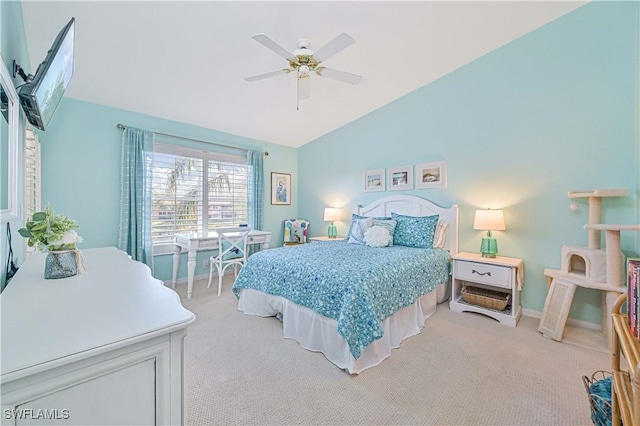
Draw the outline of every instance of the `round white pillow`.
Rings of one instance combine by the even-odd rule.
[[[364,238],[365,244],[374,247],[385,247],[389,245],[391,241],[391,236],[388,230],[381,226],[376,226],[371,227],[365,231]]]

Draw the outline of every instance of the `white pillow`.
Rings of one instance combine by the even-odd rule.
[[[383,227],[384,226],[375,225],[366,230],[364,234],[364,240],[367,245],[374,247],[386,247],[392,242],[392,238],[387,228]]]
[[[439,221],[435,229],[433,247],[436,248],[444,248],[446,241],[446,233],[449,223],[444,221]]]
[[[352,224],[348,240],[348,243],[364,245],[364,237],[365,231],[371,227],[373,222],[373,217],[363,218],[364,219],[355,220]]]

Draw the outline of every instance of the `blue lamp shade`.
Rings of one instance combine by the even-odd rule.
[[[476,210],[475,214],[474,225],[474,230],[487,230],[487,235],[482,240],[480,251],[483,257],[494,258],[498,254],[497,240],[492,236],[491,231],[498,230],[505,230],[506,228],[504,218],[504,214],[502,210],[495,210],[488,209],[484,210]]]
[[[336,208],[325,208],[324,213],[324,221],[332,222],[331,223],[328,228],[328,238],[337,238],[337,228],[333,222],[339,220],[340,220],[340,209]]]

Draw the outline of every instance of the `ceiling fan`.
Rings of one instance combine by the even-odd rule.
[[[362,76],[321,66],[322,62],[338,53],[355,42],[351,36],[345,33],[341,33],[325,45],[316,51],[311,50],[308,39],[299,39],[297,43],[297,49],[291,52],[265,34],[261,33],[251,37],[287,60],[289,64],[288,68],[282,69],[245,78],[246,81],[251,82],[284,74],[296,72],[297,78],[298,99],[309,99],[309,87],[310,73],[314,72],[319,76],[325,77],[356,85],[362,80]]]

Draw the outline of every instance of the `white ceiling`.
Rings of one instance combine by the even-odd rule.
[[[76,17],[76,49],[74,77],[67,93],[69,97],[288,146],[298,147],[330,132],[575,9],[586,3],[574,1],[412,1],[408,2],[318,1],[247,2],[241,1],[66,1],[27,1],[22,2],[26,35],[33,73],[59,31],[71,17]],[[299,38],[309,38],[312,49],[317,49],[342,32],[350,34],[357,42],[323,63],[328,67],[362,75],[363,81],[356,86],[311,74],[311,99],[300,102],[300,109],[296,111],[296,77],[290,74],[250,83],[244,77],[284,68],[286,61],[251,38],[255,33],[265,33],[292,52]]]

